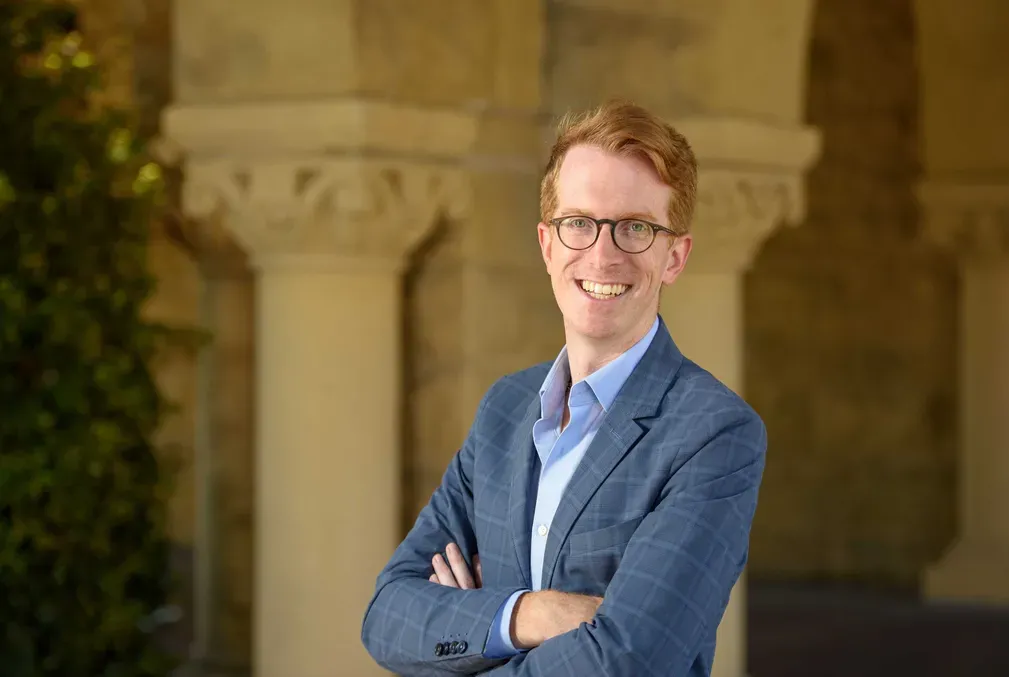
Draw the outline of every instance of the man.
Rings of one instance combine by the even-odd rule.
[[[401,675],[644,676],[697,676],[710,674],[717,627],[747,556],[749,534],[764,464],[766,437],[762,421],[742,400],[679,352],[657,312],[661,287],[674,282],[684,269],[693,243],[689,231],[696,195],[696,161],[684,137],[645,110],[627,103],[611,103],[563,123],[543,178],[538,239],[564,324],[567,343],[555,360],[500,379],[483,397],[470,432],[417,521],[380,576],[363,622],[363,642],[379,664]]]

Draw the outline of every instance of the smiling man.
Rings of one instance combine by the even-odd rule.
[[[762,421],[745,402],[679,351],[658,313],[660,290],[681,275],[691,250],[690,224],[696,196],[696,161],[687,141],[667,124],[640,107],[617,101],[563,121],[542,181],[538,240],[564,324],[566,343],[555,360],[499,379],[484,396],[470,432],[418,520],[381,574],[364,619],[362,641],[379,664],[401,675],[580,675],[694,677],[710,674],[717,627],[744,564],[767,447]]]

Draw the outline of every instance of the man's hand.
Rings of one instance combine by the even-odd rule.
[[[552,638],[578,628],[581,624],[591,622],[604,598],[549,590],[524,593],[517,602],[513,613],[511,631],[513,644],[521,650],[529,650]]]
[[[432,562],[435,572],[428,578],[431,582],[440,584],[449,587],[464,589],[482,588],[482,568],[477,553],[473,557],[473,567],[474,571],[472,575],[461,551],[455,543],[450,543],[446,548],[447,561],[441,554],[437,554],[433,557]]]

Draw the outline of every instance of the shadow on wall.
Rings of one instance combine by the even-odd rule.
[[[917,585],[920,571],[939,557],[955,534],[957,424],[956,269],[953,259],[922,240],[915,189],[921,177],[919,79],[915,14],[912,0],[820,0],[816,3],[810,52],[807,118],[824,134],[821,160],[808,176],[808,217],[798,228],[778,230],[761,251],[745,283],[746,397],[765,420],[772,445],[752,534],[751,573],[755,578],[782,580],[849,580],[900,587]]]
[[[169,569],[174,585],[173,604],[156,612],[155,618],[151,619],[158,646],[174,657],[184,661],[190,658],[195,640],[195,565],[194,552],[192,546],[175,543],[171,548]]]

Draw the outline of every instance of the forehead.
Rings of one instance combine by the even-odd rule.
[[[568,151],[560,167],[557,180],[557,203],[558,215],[575,212],[597,217],[617,217],[625,214],[648,215],[661,224],[665,222],[672,189],[663,183],[650,163],[644,158],[614,154],[592,146],[576,146]]]

